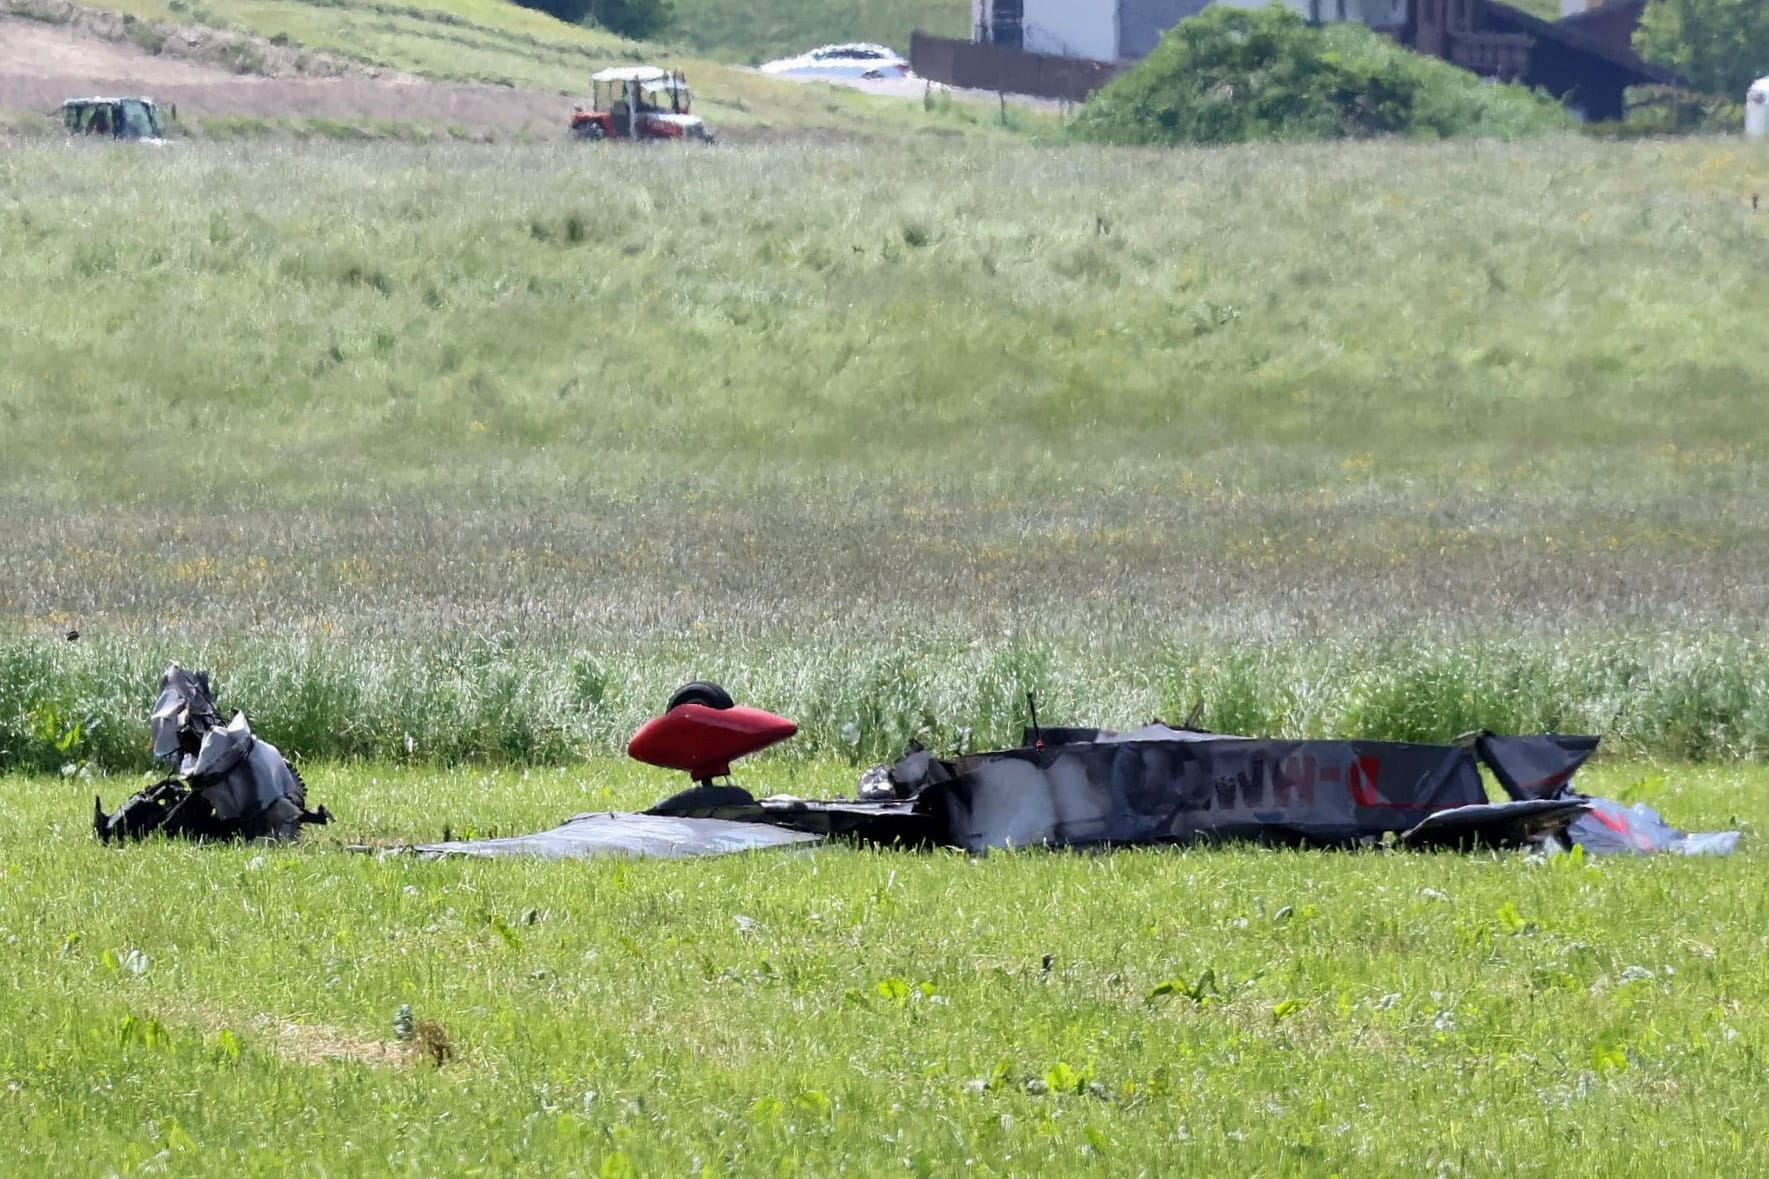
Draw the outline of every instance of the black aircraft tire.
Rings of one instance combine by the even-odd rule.
[[[694,681],[680,687],[669,699],[666,711],[686,703],[693,703],[720,710],[734,708],[734,701],[725,689],[714,683],[703,681]]]
[[[596,122],[590,122],[572,128],[572,133],[574,138],[593,141],[603,140],[606,136],[605,130],[601,124]]]

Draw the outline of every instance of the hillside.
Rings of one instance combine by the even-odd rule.
[[[591,72],[612,65],[654,60],[687,70],[696,88],[697,109],[712,125],[737,138],[818,135],[872,138],[932,133],[989,135],[998,132],[986,109],[946,101],[925,109],[921,100],[881,98],[830,87],[797,85],[572,25],[500,0],[427,0],[412,4],[338,4],[304,0],[117,0],[107,9],[54,0],[0,0],[0,122],[49,129],[40,113],[71,94],[89,93],[99,82],[112,89],[148,89],[188,114],[187,129],[232,135],[284,130],[413,138],[552,137],[560,133],[572,98],[585,95]]]

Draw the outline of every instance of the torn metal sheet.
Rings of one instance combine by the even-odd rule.
[[[943,829],[936,816],[910,799],[894,800],[810,800],[778,794],[758,799],[742,789],[728,786],[697,786],[661,801],[644,813],[655,816],[715,818],[733,822],[768,824],[821,836],[848,837],[867,843],[908,846],[930,846],[943,841]]]
[[[1737,831],[1690,833],[1671,826],[1654,810],[1642,803],[1629,807],[1609,799],[1589,798],[1587,812],[1568,827],[1567,840],[1593,854],[1617,853],[1640,854],[1658,852],[1688,855],[1730,855],[1736,848],[1740,835]]]
[[[1399,846],[1417,849],[1471,850],[1481,847],[1525,847],[1561,835],[1586,812],[1588,804],[1584,799],[1560,798],[1473,804],[1436,812],[1399,836]]]
[[[1438,811],[1487,801],[1474,757],[1464,748],[1386,742],[1284,741],[1173,736],[1154,728],[1091,742],[994,752],[957,759],[955,778],[923,789],[917,800],[944,812],[949,842],[973,852],[1009,846],[1168,843],[1185,843],[1200,839],[1246,839],[1277,843],[1349,846],[1408,830]]]
[[[1582,801],[1584,809],[1559,836],[1543,836],[1544,848],[1579,846],[1588,854],[1646,853],[1661,852],[1698,855],[1728,855],[1736,849],[1740,832],[1687,833],[1666,823],[1657,812],[1641,803],[1628,808],[1617,801],[1583,794],[1573,786],[1573,774],[1597,748],[1598,738],[1551,734],[1525,737],[1501,737],[1485,732],[1470,735],[1473,745],[1508,795],[1517,800],[1548,799]]]
[[[823,836],[759,823],[699,817],[671,817],[647,814],[594,813],[578,815],[550,831],[521,836],[415,845],[408,849],[427,859],[457,855],[487,857],[530,856],[545,858],[587,858],[610,855],[676,858],[715,856],[762,849],[823,843]]]
[[[1485,731],[1468,735],[1481,761],[1490,768],[1508,796],[1518,800],[1542,799],[1561,797],[1569,790],[1573,775],[1595,751],[1599,743],[1598,737],[1549,734],[1526,736],[1498,736]]]
[[[110,815],[95,797],[94,829],[106,841],[141,838],[156,831],[169,836],[202,839],[263,838],[294,840],[303,825],[328,823],[331,817],[324,807],[308,811],[304,782],[274,745],[254,735],[245,713],[237,711],[226,725],[221,724],[207,671],[190,672],[174,661],[162,676],[159,694],[149,718],[154,759],[170,766],[176,774],[134,794]]]

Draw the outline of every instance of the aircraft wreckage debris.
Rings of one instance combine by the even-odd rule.
[[[1360,740],[1276,740],[1227,735],[1157,722],[1133,731],[1036,727],[1026,730],[1021,747],[940,760],[916,745],[896,764],[866,770],[854,800],[812,800],[780,795],[759,797],[713,778],[728,777],[731,763],[795,735],[792,720],[736,704],[716,685],[697,683],[684,688],[629,742],[629,755],[648,764],[688,772],[696,784],[639,814],[583,814],[550,831],[516,837],[423,844],[397,849],[429,857],[456,855],[578,857],[612,854],[682,858],[838,840],[905,848],[955,847],[974,854],[1007,847],[1107,848],[1238,840],[1299,847],[1449,849],[1497,848],[1726,854],[1736,847],[1738,832],[1689,834],[1674,828],[1643,804],[1630,808],[1574,790],[1572,776],[1597,748],[1596,736],[1472,734],[1444,745]],[[1480,771],[1490,768],[1509,800],[1490,802]]]
[[[99,838],[108,842],[143,838],[152,833],[201,840],[268,838],[286,841],[297,838],[301,825],[329,823],[331,817],[323,806],[317,811],[306,810],[305,784],[275,746],[254,735],[244,712],[236,712],[229,724],[221,725],[207,671],[189,672],[174,661],[164,673],[150,719],[154,759],[171,767],[175,774],[138,792],[107,816],[98,797],[94,801],[94,829]]]
[[[816,800],[782,795],[758,796],[728,783],[732,763],[795,736],[798,726],[785,717],[735,703],[719,686],[698,681],[682,688],[629,742],[628,755],[648,764],[689,773],[694,785],[637,814],[583,814],[550,831],[521,836],[412,845],[387,850],[422,855],[581,857],[616,855],[685,858],[838,840],[898,848],[955,848],[974,854],[1009,847],[1110,848],[1240,840],[1295,847],[1437,849],[1511,848],[1725,855],[1736,849],[1739,832],[1685,833],[1642,804],[1631,807],[1576,791],[1572,777],[1599,745],[1596,736],[1470,734],[1446,744],[1354,740],[1281,740],[1221,734],[1157,721],[1133,731],[1038,727],[1035,715],[1018,748],[941,759],[914,744],[902,759],[864,772],[854,799]],[[330,822],[328,811],[306,809],[305,785],[276,747],[254,735],[243,711],[222,726],[208,675],[172,663],[163,675],[150,719],[154,756],[176,774],[141,790],[108,815],[95,798],[94,829],[104,841],[139,839],[153,833],[204,840],[248,838],[296,839],[302,826]],[[1480,767],[1490,769],[1508,800],[1489,802]]]

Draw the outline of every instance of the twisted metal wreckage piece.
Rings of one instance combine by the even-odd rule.
[[[189,672],[174,661],[162,676],[159,695],[150,718],[154,759],[173,768],[174,774],[134,794],[109,816],[95,796],[94,830],[104,842],[143,838],[152,833],[201,840],[255,839],[295,840],[302,825],[329,823],[331,816],[322,805],[317,812],[306,810],[305,784],[275,746],[253,734],[245,714],[237,710],[228,724],[222,726],[207,671]]]

